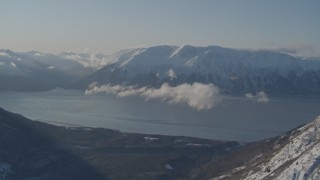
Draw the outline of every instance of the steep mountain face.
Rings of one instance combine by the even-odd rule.
[[[242,150],[225,159],[230,165],[221,164],[225,169],[221,168],[221,172],[216,172],[208,176],[208,172],[216,170],[211,169],[220,161],[210,162],[198,173],[198,177],[204,177],[208,178],[213,176],[212,180],[225,179],[243,179],[247,180],[266,179],[276,179],[280,180],[285,179],[290,179],[294,180],[303,179],[320,179],[320,116],[312,122],[306,125],[291,131],[285,135],[275,138],[245,146]]]
[[[83,88],[93,82],[104,84],[108,83],[113,84],[132,84],[142,86],[149,86],[160,87],[165,81],[171,85],[177,85],[183,83],[191,83],[195,82],[208,83],[212,83],[221,88],[222,91],[235,93],[265,91],[273,93],[288,94],[320,94],[320,62],[312,59],[305,60],[280,53],[261,51],[237,50],[215,46],[203,47],[195,47],[186,45],[181,47],[171,46],[158,46],[147,48],[140,48],[121,51],[109,57],[109,64],[105,66],[100,70],[84,79],[81,83]]]
[[[302,127],[295,130],[289,134],[286,141],[280,145],[274,147],[274,151],[272,154],[272,158],[267,158],[260,162],[258,157],[256,162],[251,163],[251,167],[249,166],[250,170],[254,167],[257,167],[253,172],[243,175],[247,176],[243,179],[255,179],[259,178],[274,179],[320,179],[320,116],[317,119],[310,123]],[[260,157],[264,158],[265,154]]]

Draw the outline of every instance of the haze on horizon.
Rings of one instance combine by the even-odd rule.
[[[246,0],[242,1],[204,0],[199,1],[193,0],[188,1],[180,0],[158,0],[154,1],[144,0],[112,0],[108,1],[98,0],[87,1],[83,0],[31,0],[27,1],[21,0],[2,0],[0,7],[0,20],[1,24],[0,43],[0,49],[10,49],[16,51],[22,51],[37,50],[52,53],[57,53],[65,51],[85,52],[83,51],[110,53],[126,48],[144,46],[151,46],[163,44],[176,45],[188,44],[198,46],[216,45],[235,48],[254,49],[269,49],[295,55],[320,56],[320,25],[319,21],[320,13],[320,1],[315,0],[305,1],[294,0],[288,1],[279,1],[275,0],[265,1],[254,1]]]

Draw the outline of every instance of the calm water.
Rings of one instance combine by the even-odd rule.
[[[57,124],[71,126],[79,126],[102,127],[116,129],[126,132],[133,132],[153,134],[178,135],[227,140],[250,141],[262,139],[277,135],[295,127],[312,121],[316,116],[320,115],[320,98],[271,97],[269,103],[262,103],[240,97],[221,97],[221,102],[213,109],[206,111],[196,111],[184,105],[170,104],[159,101],[146,101],[138,97],[117,98],[111,95],[96,95],[86,96],[83,92],[77,91],[64,91],[56,92],[52,91],[50,92],[24,93],[0,92],[0,106],[10,111],[18,113],[32,119]]]

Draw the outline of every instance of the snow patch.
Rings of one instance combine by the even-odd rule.
[[[82,150],[87,149],[90,147],[78,145],[75,145],[71,147]]]
[[[48,66],[47,69],[55,69],[55,67],[53,66]]]
[[[37,52],[33,55],[36,56],[45,56],[45,54],[38,52]]]
[[[174,51],[170,56],[170,58],[172,58],[179,54],[179,52],[187,45],[183,45],[181,46]]]
[[[17,67],[15,63],[11,62],[10,65],[15,68]]]
[[[229,77],[229,80],[234,81],[238,79],[238,77],[234,75],[233,75]]]
[[[198,56],[194,56],[196,57],[192,58],[185,63],[186,66],[190,67],[194,66],[198,59]]]
[[[209,180],[219,180],[227,178],[231,176],[232,175],[227,174],[225,175],[224,175],[212,178]]]
[[[177,76],[174,70],[173,69],[169,69],[167,73],[167,74],[171,81],[172,80],[177,78]]]
[[[158,140],[158,138],[150,137],[144,137],[145,140],[154,141],[154,140]]]
[[[190,146],[203,147],[211,147],[211,145],[209,144],[201,144],[193,143],[189,143],[185,145]]]
[[[167,164],[164,165],[165,168],[169,170],[173,170],[174,169],[171,165],[167,163]]]
[[[120,67],[122,67],[126,65],[135,58],[135,56],[139,55],[140,54],[146,50],[147,49],[138,49],[134,51],[129,54],[129,58],[128,56],[127,59],[121,63]]]

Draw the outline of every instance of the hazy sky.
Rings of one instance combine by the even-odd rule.
[[[314,55],[320,55],[320,0],[206,0],[0,0],[0,48],[21,51],[36,50],[55,53],[63,51],[72,51],[81,52],[87,50],[94,52],[111,53],[121,49],[140,46],[149,46],[162,44],[177,45],[187,44],[199,46],[216,45],[239,48],[270,48],[278,51]]]

